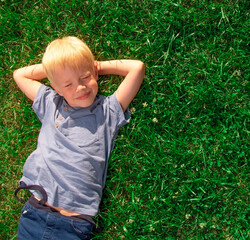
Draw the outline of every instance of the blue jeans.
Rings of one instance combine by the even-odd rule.
[[[60,240],[91,239],[91,233],[93,229],[93,224],[87,221],[83,220],[79,220],[71,217],[67,217],[59,214],[60,213],[48,212],[34,207],[28,202],[26,202],[22,210],[22,214],[20,220],[17,237],[18,240],[43,240],[47,239],[52,240]]]

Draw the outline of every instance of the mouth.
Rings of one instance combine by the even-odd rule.
[[[76,98],[78,100],[84,100],[88,98],[90,94],[90,92],[86,93]]]

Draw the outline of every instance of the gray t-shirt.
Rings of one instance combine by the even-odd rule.
[[[38,140],[37,148],[28,158],[25,163],[21,180],[28,185],[34,184],[42,186],[46,191],[48,195],[48,203],[54,206],[66,209],[72,211],[93,216],[97,215],[102,195],[102,191],[105,185],[107,171],[108,159],[114,146],[114,141],[117,135],[119,128],[129,122],[130,115],[128,109],[124,114],[115,94],[108,97],[101,96],[97,97],[92,105],[86,108],[73,108],[68,105],[64,98],[48,87],[41,85],[33,103],[33,108],[42,124]],[[37,197],[41,197],[38,192],[33,192]]]

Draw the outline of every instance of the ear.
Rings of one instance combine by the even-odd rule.
[[[50,83],[51,87],[61,96],[63,96],[63,94],[56,88],[54,84]]]

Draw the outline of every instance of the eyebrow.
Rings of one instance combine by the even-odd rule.
[[[81,76],[79,77],[84,77],[89,75],[89,74],[92,72],[88,71],[79,75]]]

